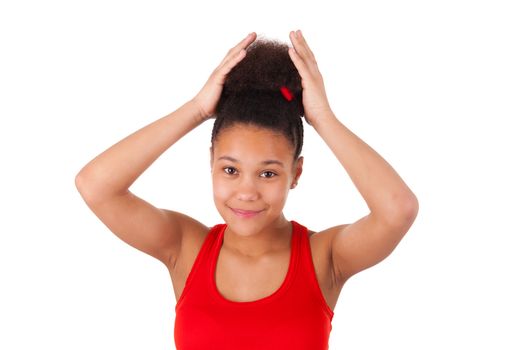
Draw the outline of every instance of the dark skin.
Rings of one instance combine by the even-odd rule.
[[[303,157],[299,157],[298,161],[293,160],[294,148],[285,136],[270,130],[242,124],[238,124],[233,127],[221,131],[213,146],[211,157],[211,168],[213,184],[214,202],[220,214],[228,225],[224,238],[224,248],[245,256],[256,257],[274,251],[288,248],[292,231],[292,224],[285,217],[282,211],[287,199],[289,189],[294,188],[302,172]],[[237,215],[233,209],[256,210],[257,214],[249,217]]]
[[[290,57],[301,76],[302,98],[306,120],[326,143],[344,168],[366,202],[371,212],[354,223],[340,225],[328,228],[318,233],[328,244],[332,268],[337,284],[341,285],[351,276],[379,262],[392,252],[414,221],[418,211],[418,202],[415,196],[390,164],[373,149],[350,130],[336,117],[328,101],[323,79],[313,53],[300,30],[290,32],[290,39],[293,45],[289,50]],[[209,118],[213,115],[226,75],[245,55],[245,48],[255,40],[255,33],[252,33],[229,51],[227,55],[194,100],[199,107],[203,119]],[[278,239],[279,235],[272,236],[271,232],[289,226],[281,214],[275,214],[261,222],[252,220],[254,225],[248,225],[249,220],[235,222],[226,244],[239,250],[246,254],[257,254],[268,249],[269,244],[263,249],[254,244],[250,244],[253,238],[263,233]],[[263,151],[263,137],[252,145],[250,155],[243,153],[244,166],[250,166],[241,173],[245,193],[240,192],[234,205],[263,205],[255,198],[264,198],[258,192],[261,187],[255,185],[255,164],[248,161],[250,156],[257,156],[257,152]],[[290,185],[297,172],[298,168],[293,168],[285,177]],[[284,181],[281,190],[281,205],[288,191],[284,184],[288,182]],[[286,156],[284,152],[271,155],[278,158]],[[254,198],[253,202],[242,201],[238,198]],[[256,241],[262,244],[267,241],[257,237]],[[223,152],[234,152],[231,147]],[[219,202],[218,209],[224,211]],[[235,147],[247,146],[240,143]],[[229,217],[224,217],[227,223]],[[249,192],[252,197],[245,195]]]
[[[213,115],[227,74],[244,57],[246,47],[255,40],[256,34],[252,33],[231,49],[196,96],[175,111],[143,127],[113,145],[86,164],[76,176],[74,183],[88,206],[109,229],[128,244],[158,259],[166,265],[172,275],[176,292],[181,291],[199,247],[210,228],[192,217],[173,210],[158,208],[131,192],[129,187],[160,155],[185,135]],[[390,254],[411,226],[417,214],[418,204],[416,197],[391,166],[376,152],[343,124],[332,111],[326,98],[323,80],[312,52],[300,32],[291,31],[290,36],[293,47],[289,49],[290,56],[301,77],[303,91],[302,96],[306,119],[326,143],[344,168],[366,202],[371,212],[357,221],[327,228],[311,236],[314,258],[323,290],[334,306],[338,291],[349,277],[377,263]],[[251,129],[241,125],[219,135],[211,160],[212,176],[214,183],[214,198],[217,208],[230,227],[225,236],[225,248],[245,257],[259,257],[287,246],[291,229],[290,223],[281,213],[289,191],[299,179],[302,169],[302,158],[296,163],[292,162],[293,148],[283,135],[276,135],[264,129]],[[249,218],[235,215],[230,208],[263,211],[259,214]],[[276,271],[286,261],[281,255],[277,265],[268,267],[268,271]],[[339,206],[355,201],[344,196],[335,200]],[[227,277],[235,276],[243,265],[235,264]],[[264,295],[269,291],[263,288],[249,292],[253,296]],[[266,160],[282,161],[282,170],[276,163],[260,164]],[[222,262],[234,261],[226,258]]]

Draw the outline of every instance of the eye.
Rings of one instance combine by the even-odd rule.
[[[269,176],[262,176],[266,178],[271,178],[275,176],[277,176],[277,174],[271,171],[265,171],[261,174],[269,174]]]
[[[223,172],[224,170],[226,174],[230,175],[234,175],[234,174],[236,171],[236,169],[232,167],[225,167],[224,169],[223,167]]]

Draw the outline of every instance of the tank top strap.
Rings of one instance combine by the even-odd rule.
[[[271,295],[257,300],[242,302],[228,300],[220,295],[212,278],[221,246],[226,224],[218,224],[211,228],[197,256],[181,296],[176,305],[176,317],[174,331],[176,348],[225,350],[234,349],[250,349],[254,350],[279,349],[327,350],[331,329],[332,313],[324,299],[316,278],[310,246],[307,228],[292,220],[293,230],[289,270],[285,279],[280,288]]]
[[[292,221],[294,225],[296,225],[298,233],[297,245],[296,249],[297,253],[298,268],[296,270],[296,277],[294,281],[293,287],[296,291],[295,295],[301,295],[309,299],[304,302],[309,305],[316,304],[323,310],[330,320],[333,320],[334,313],[326,302],[316,275],[312,254],[310,239],[307,228],[293,220]]]
[[[206,262],[206,269],[202,271],[209,275],[208,282],[205,288],[210,294],[214,301],[226,307],[230,307],[235,309],[256,310],[258,309],[267,312],[269,306],[278,304],[285,301],[287,296],[287,291],[290,287],[296,273],[298,263],[297,254],[299,247],[298,241],[299,237],[298,227],[294,225],[292,228],[291,247],[290,256],[288,263],[288,269],[283,282],[281,282],[280,287],[271,294],[259,299],[251,301],[246,301],[242,302],[229,300],[222,296],[216,286],[215,277],[215,272],[217,268],[218,256],[223,242],[226,224],[216,231],[217,232],[209,252],[209,261]]]
[[[234,307],[245,306],[262,306],[270,303],[279,298],[283,302],[290,298],[298,298],[296,302],[303,305],[308,305],[313,308],[317,307],[324,312],[327,317],[332,320],[334,313],[326,302],[315,273],[308,229],[292,219],[293,231],[290,264],[286,279],[278,290],[271,295],[256,301],[239,303],[228,301],[223,298],[219,298],[220,302]],[[187,295],[191,294],[193,299],[212,299],[217,300],[217,292],[213,279],[213,275],[224,232],[227,225],[223,223],[213,226],[206,237],[185,283],[183,291],[175,306],[176,310],[182,306]]]
[[[212,264],[211,260],[214,254],[216,249],[218,249],[217,243],[220,233],[226,228],[226,224],[222,223],[211,227],[202,245],[186,280],[183,291],[176,304],[175,308],[176,310],[181,307],[185,298],[188,293],[196,294],[196,297],[208,297],[204,294],[208,286],[208,282],[205,277],[209,275],[209,269]]]

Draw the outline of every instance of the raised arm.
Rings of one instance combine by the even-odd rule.
[[[313,54],[301,33],[296,36],[293,31],[290,35],[295,50],[290,49],[290,55],[303,80],[303,101],[306,118],[329,147],[342,165],[366,202],[371,213],[352,224],[335,226],[321,233],[329,236],[333,271],[338,283],[343,283],[351,276],[378,263],[391,253],[411,226],[418,212],[418,202],[416,197],[397,173],[381,156],[337,119],[330,107],[325,92],[323,80]]]
[[[75,184],[83,199],[96,216],[119,238],[130,245],[158,259],[168,266],[173,266],[181,244],[181,235],[183,231],[205,229],[204,225],[180,213],[164,209],[159,209],[132,193],[129,188],[140,175],[166,150],[186,134],[202,122],[199,109],[194,100],[190,100],[175,111],[138,130],[115,144],[97,156],[83,167],[75,178]]]
[[[149,124],[121,140],[97,156],[83,167],[75,177],[75,184],[86,204],[107,227],[124,242],[158,259],[169,267],[173,267],[179,254],[184,236],[193,232],[208,230],[206,226],[187,215],[170,210],[157,208],[130,192],[129,188],[140,175],[165,151],[193,129],[206,120],[213,117],[216,105],[221,93],[225,77],[234,66],[244,57],[244,49],[256,38],[252,33],[231,49],[221,63],[213,72],[201,91],[192,99],[173,112]]]

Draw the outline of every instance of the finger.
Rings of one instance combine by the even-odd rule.
[[[220,65],[222,65],[233,56],[237,55],[241,50],[245,49],[254,41],[256,37],[256,32],[252,32],[242,40],[236,45],[230,49],[224,58],[221,62]]]
[[[305,39],[301,30],[298,30],[297,33],[297,37],[300,43],[301,42],[303,44],[307,52],[313,57],[314,57],[314,55],[308,44]]]
[[[227,60],[221,68],[220,71],[223,76],[226,76],[237,63],[243,59],[246,55],[246,51],[243,47],[237,54],[233,56],[228,60]]]
[[[309,64],[317,64],[317,63],[314,56],[312,52],[306,43],[305,39],[302,36],[300,31],[294,32],[296,31],[292,31],[290,35],[291,40],[294,47],[297,53]]]
[[[290,57],[292,60],[300,75],[303,80],[308,78],[310,74],[308,67],[305,62],[302,58],[293,47],[288,49]]]
[[[299,38],[298,34],[296,31],[292,31],[290,35],[291,40],[294,47],[297,53],[304,59],[306,59],[309,53],[306,48],[303,41]]]
[[[234,66],[246,56],[246,50],[241,48],[241,52],[240,50],[237,55],[231,57],[227,60],[220,66],[215,71],[213,80],[217,82],[222,85],[225,81],[226,77]]]

